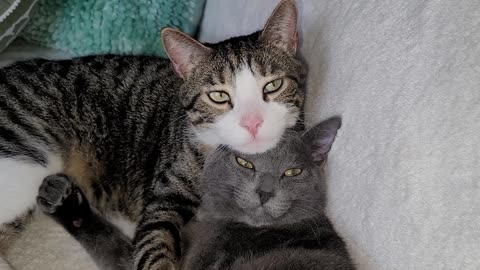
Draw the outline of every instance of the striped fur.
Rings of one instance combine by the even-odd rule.
[[[179,74],[176,59],[172,58],[173,70],[168,61],[153,57],[103,55],[56,61],[38,59],[19,63],[0,70],[0,168],[8,169],[9,174],[0,172],[0,185],[8,187],[11,192],[5,194],[0,189],[0,224],[9,222],[33,206],[38,188],[46,176],[58,173],[66,174],[83,192],[88,200],[100,215],[107,216],[120,213],[136,225],[133,256],[135,269],[174,269],[181,254],[180,229],[194,215],[199,203],[198,179],[206,153],[211,146],[223,144],[234,148],[238,147],[228,141],[209,142],[201,139],[198,131],[214,130],[217,122],[227,114],[235,110],[233,106],[218,108],[206,98],[209,89],[231,84],[239,71],[247,69],[260,84],[272,77],[281,77],[286,82],[277,94],[258,98],[264,109],[274,106],[283,110],[280,118],[272,117],[280,127],[267,139],[258,143],[258,149],[266,150],[274,146],[286,129],[293,126],[300,114],[304,99],[305,68],[295,55],[291,47],[282,48],[282,38],[296,41],[296,30],[286,37],[280,36],[285,21],[289,21],[289,30],[296,26],[296,11],[294,0],[283,0],[262,31],[247,36],[235,38],[215,44],[198,45],[209,52],[191,60],[194,65],[187,77]],[[197,42],[186,38],[175,43],[181,47],[187,43]],[[231,135],[236,136],[238,132],[232,130]],[[14,205],[8,209],[1,206]],[[239,95],[242,89],[236,89]]]
[[[138,269],[152,269],[152,258],[168,257],[169,261],[175,262],[179,254],[179,245],[172,236],[178,234],[178,230],[199,204],[196,188],[196,179],[203,162],[203,151],[191,140],[188,129],[188,119],[178,98],[178,92],[181,82],[170,69],[167,61],[148,57],[112,56],[108,55],[53,62],[44,60],[34,60],[21,63],[0,70],[0,154],[3,159],[8,158],[27,164],[47,166],[48,156],[53,153],[62,159],[61,172],[68,174],[82,190],[100,213],[120,212],[138,225],[135,241],[140,245],[144,239],[154,238],[154,242],[161,247],[162,243],[170,248],[162,250],[155,247],[146,247],[136,253]],[[25,179],[11,179],[11,181],[21,181]]]

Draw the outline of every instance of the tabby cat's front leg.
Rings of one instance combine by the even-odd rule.
[[[158,197],[150,201],[145,208],[142,220],[137,228],[134,240],[134,259],[135,269],[140,270],[169,270],[178,269],[180,256],[182,255],[181,244],[181,228],[190,220],[199,204],[199,199],[192,199],[187,196],[176,193]]]

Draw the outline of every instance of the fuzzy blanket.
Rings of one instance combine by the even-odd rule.
[[[159,35],[159,29],[166,26],[173,26],[180,29],[185,33],[192,34],[196,33],[203,11],[205,0],[158,0],[152,1],[138,0],[134,1],[116,0],[72,0],[68,1],[48,0],[39,0],[32,17],[30,21],[20,35],[24,39],[32,43],[63,50],[77,56],[82,56],[94,54],[142,54],[162,56],[166,56],[161,45]]]
[[[307,107],[307,120],[312,123],[335,114],[343,115],[344,125],[332,150],[328,164],[329,190],[329,212],[338,230],[346,240],[359,269],[381,270],[385,269],[418,270],[431,269],[480,270],[480,51],[480,4],[479,0],[445,1],[427,0],[335,1],[299,0],[302,42],[301,51],[310,65],[309,92]],[[64,233],[47,220],[40,219],[32,225],[34,229],[17,244],[12,259],[18,269],[93,269],[82,250]],[[217,41],[232,35],[248,33],[262,26],[277,0],[208,0],[201,30],[201,38],[205,41]]]

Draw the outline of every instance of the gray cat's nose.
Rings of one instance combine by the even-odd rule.
[[[258,193],[260,198],[260,202],[262,205],[266,203],[270,198],[274,196],[274,193],[272,192],[267,192],[260,190],[255,191]]]
[[[274,175],[267,173],[265,173],[260,175],[260,182],[258,186],[256,191],[259,195],[260,197],[260,201],[262,205],[266,203],[270,198],[274,196],[276,181],[277,183],[277,179]]]

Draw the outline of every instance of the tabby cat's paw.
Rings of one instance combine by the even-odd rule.
[[[45,177],[39,189],[39,192],[37,198],[37,203],[42,211],[47,214],[52,214],[58,211],[60,207],[64,204],[65,200],[71,195],[74,190],[74,186],[67,176],[62,174],[56,174]]]

